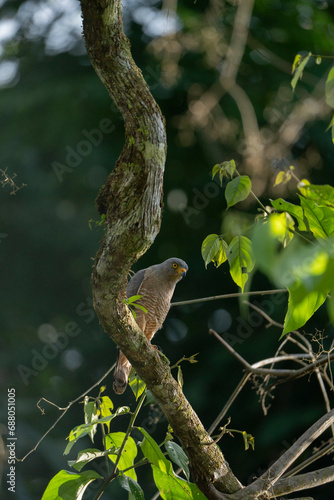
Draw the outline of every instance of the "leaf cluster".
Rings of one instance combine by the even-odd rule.
[[[68,465],[73,468],[76,472],[61,470],[51,479],[43,495],[42,500],[53,500],[57,498],[82,500],[85,492],[90,484],[94,481],[100,481],[101,486],[95,498],[99,498],[111,481],[117,481],[121,487],[129,493],[129,500],[144,500],[144,493],[137,481],[136,467],[150,463],[155,484],[164,500],[195,498],[201,500],[206,498],[194,483],[189,482],[190,476],[187,456],[181,447],[173,439],[172,430],[169,426],[165,441],[159,445],[145,429],[134,425],[135,419],[147,396],[145,383],[132,372],[130,382],[130,386],[138,403],[135,411],[131,413],[129,407],[125,406],[118,407],[114,412],[114,405],[108,396],[102,394],[106,387],[101,387],[100,392],[97,398],[84,397],[84,417],[85,423],[79,425],[72,429],[68,437],[68,443],[63,454],[68,455],[74,446],[81,438],[88,436],[93,444],[99,427],[102,434],[103,450],[96,448],[86,448],[79,451],[75,460],[69,460]],[[113,419],[125,415],[131,415],[130,422],[126,432],[111,432],[110,425]],[[106,460],[108,473],[104,476],[92,469],[82,471],[90,462],[101,460]],[[182,469],[186,479],[181,478],[174,473],[172,462]],[[137,435],[141,435],[141,440],[136,439]],[[95,465],[98,470],[103,470]],[[137,458],[139,451],[141,456]]]
[[[259,200],[260,209],[264,208],[262,216],[254,218],[253,231],[250,239],[244,235],[235,236],[228,244],[223,235],[209,234],[202,243],[202,256],[206,267],[211,261],[217,267],[228,261],[232,279],[243,291],[250,274],[254,269],[258,269],[267,275],[276,286],[287,288],[290,296],[282,336],[303,326],[328,297],[329,317],[333,319],[333,300],[330,293],[334,290],[334,188],[329,185],[312,185],[306,180],[301,180],[297,185],[300,204],[293,204],[281,198],[270,200],[271,207],[264,207]],[[233,160],[213,167],[213,176],[218,174],[221,181],[225,175],[238,175],[225,186],[225,196],[228,208],[245,199],[251,192],[251,180],[246,176],[240,176]],[[296,178],[291,167],[284,171],[279,172],[276,178],[275,185],[288,182],[292,177]]]

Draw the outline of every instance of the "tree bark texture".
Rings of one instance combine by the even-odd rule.
[[[81,0],[85,43],[93,67],[123,116],[125,125],[125,144],[114,169],[108,177],[97,198],[97,206],[100,214],[106,214],[106,232],[96,256],[92,280],[94,306],[100,322],[104,330],[122,350],[151,391],[161,408],[188,456],[194,480],[208,498],[217,498],[218,490],[227,494],[239,490],[242,486],[231,471],[217,444],[208,444],[211,440],[198,417],[183,394],[181,388],[171,375],[168,360],[151,346],[137,326],[123,301],[128,272],[132,265],[152,244],[160,228],[162,208],[163,179],[166,151],[166,136],[163,116],[131,55],[130,45],[122,30],[121,0]]]

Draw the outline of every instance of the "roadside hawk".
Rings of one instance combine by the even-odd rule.
[[[169,310],[171,301],[176,284],[184,277],[188,269],[187,265],[183,260],[176,258],[170,258],[160,264],[151,266],[136,273],[129,282],[126,289],[126,294],[128,298],[135,295],[143,296],[135,302],[143,307],[148,311],[146,313],[140,309],[136,309],[136,322],[145,335],[149,342],[160,328],[161,328]],[[129,373],[131,368],[131,364],[122,352],[118,349],[117,359],[114,374],[114,382],[113,386],[114,390],[117,394],[122,394],[125,390],[127,386]]]

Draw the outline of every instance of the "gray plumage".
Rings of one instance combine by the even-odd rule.
[[[136,308],[136,322],[145,335],[150,342],[157,330],[161,328],[169,310],[171,301],[177,282],[181,280],[188,270],[188,266],[183,260],[176,258],[170,258],[160,264],[151,266],[145,269],[139,271],[132,277],[127,286],[126,293],[128,298],[134,295],[143,295],[136,303],[144,307],[148,311],[145,313],[141,310]],[[131,367],[130,363],[122,352],[118,350],[117,360],[114,375],[114,391],[118,394],[123,393],[126,388]]]

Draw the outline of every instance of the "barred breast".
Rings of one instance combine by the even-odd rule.
[[[154,334],[161,328],[170,308],[170,302],[174,291],[175,283],[168,287],[162,285],[158,280],[153,277],[149,277],[144,280],[140,288],[139,293],[143,297],[136,302],[142,306],[148,311],[145,313],[140,310],[136,311],[136,321],[138,325],[142,330],[149,341],[153,338]]]

